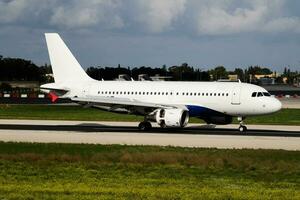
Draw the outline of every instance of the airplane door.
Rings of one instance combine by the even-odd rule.
[[[240,103],[240,93],[241,87],[237,87],[233,89],[232,94],[231,104],[235,105],[239,105]]]

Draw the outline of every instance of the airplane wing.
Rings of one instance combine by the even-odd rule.
[[[71,98],[71,100],[77,103],[81,104],[85,104],[87,107],[91,106],[104,106],[111,107],[112,111],[115,108],[126,108],[132,110],[132,109],[136,110],[140,110],[138,109],[133,109],[136,108],[149,108],[149,110],[154,110],[158,108],[180,108],[186,109],[185,105],[184,108],[183,107],[179,105],[163,104],[152,103],[148,102],[144,102],[129,98],[109,97],[102,97],[88,96],[86,97],[75,97]]]

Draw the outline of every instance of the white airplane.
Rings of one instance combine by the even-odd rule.
[[[86,107],[94,107],[113,112],[124,112],[132,114],[144,116],[144,121],[139,123],[139,129],[144,130],[148,130],[152,127],[150,122],[155,122],[163,128],[170,127],[181,128],[187,125],[190,117],[196,117],[202,119],[209,124],[231,124],[233,117],[237,117],[240,125],[238,130],[244,133],[247,129],[243,121],[246,117],[269,114],[281,110],[281,102],[269,94],[264,88],[250,84],[238,82],[201,82],[145,81],[98,81],[89,77],[72,54],[71,52],[57,33],[46,33],[45,35],[51,64],[54,76],[54,83],[45,84],[40,86],[42,91],[50,93],[53,102],[58,98],[67,98]]]

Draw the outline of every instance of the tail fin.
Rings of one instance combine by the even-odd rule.
[[[56,33],[45,33],[46,41],[51,64],[52,65],[52,69],[54,76],[55,83],[61,83],[67,81],[72,81],[76,82],[87,81],[92,80],[86,73],[68,48],[63,41],[60,36]]]

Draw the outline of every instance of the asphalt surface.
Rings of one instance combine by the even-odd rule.
[[[130,133],[147,133],[158,134],[162,133],[167,134],[183,134],[206,135],[217,135],[240,136],[254,136],[287,137],[300,137],[300,132],[294,131],[265,130],[257,129],[249,129],[247,132],[241,133],[236,129],[230,128],[211,128],[193,127],[189,127],[181,129],[165,129],[154,127],[149,131],[140,131],[137,127],[131,126],[113,126],[97,124],[93,124],[87,123],[88,124],[68,125],[41,125],[19,124],[0,124],[0,129],[5,130],[21,130],[44,131],[51,131],[84,132],[94,132],[98,133],[105,132]]]
[[[237,129],[238,125],[234,124],[214,128],[214,126],[208,125],[191,124],[187,127],[182,129],[162,129],[153,124],[155,126],[148,132],[144,132],[137,129],[138,122],[128,122],[70,121],[44,120],[0,120],[0,141],[9,142],[29,142],[52,143],[74,143],[105,144],[140,145],[174,146],[187,147],[224,148],[235,148],[240,149],[244,148],[255,149],[273,149],[296,150],[300,150],[300,126],[248,125],[249,130],[245,133],[240,133]]]

